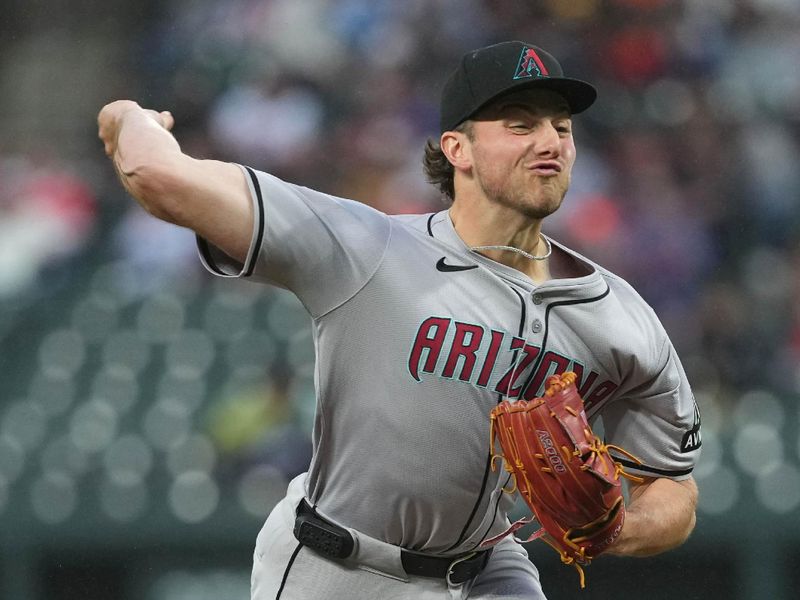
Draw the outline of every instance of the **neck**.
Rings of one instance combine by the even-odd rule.
[[[541,236],[541,220],[527,218],[517,211],[503,207],[482,207],[478,211],[476,204],[468,203],[460,204],[456,201],[450,209],[449,213],[459,237],[471,248],[486,246],[505,246],[518,249],[534,256],[544,256],[549,248]],[[499,263],[520,271],[538,283],[550,279],[548,260],[532,260],[516,252],[498,249],[486,250],[481,249],[479,253]]]

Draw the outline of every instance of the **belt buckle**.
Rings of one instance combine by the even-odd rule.
[[[460,563],[471,559],[475,557],[478,553],[474,551],[456,559],[449,565],[445,579],[449,587],[455,587],[463,584],[465,580],[457,583],[452,581],[451,577],[454,573],[455,567]]]

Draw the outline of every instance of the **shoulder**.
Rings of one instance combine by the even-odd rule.
[[[337,196],[323,191],[313,189],[298,183],[288,182],[273,175],[247,167],[243,167],[247,175],[258,214],[262,215],[268,226],[279,229],[284,221],[296,233],[297,227],[304,226],[314,228],[315,224],[328,224],[335,228],[341,227],[357,229],[363,227],[386,231],[391,229],[389,216],[363,202]]]
[[[663,363],[665,351],[671,344],[669,337],[656,312],[632,285],[622,277],[594,261],[573,250],[566,247],[559,243],[560,247],[595,270],[595,274],[606,284],[607,293],[603,301],[598,307],[602,312],[604,326],[613,329],[614,343],[625,349],[624,353],[637,357],[642,362],[655,365]],[[597,318],[602,313],[596,313]]]
[[[395,226],[412,231],[422,233],[428,235],[432,235],[431,230],[432,226],[438,215],[442,213],[423,213],[421,214],[406,214],[390,215],[389,217]]]
[[[337,196],[323,191],[310,188],[298,183],[288,182],[272,174],[255,170],[249,167],[244,167],[254,187],[257,194],[263,194],[265,202],[280,197],[290,196],[311,203],[316,203],[321,206],[337,206],[353,211],[367,213],[386,218],[386,214],[362,202]]]
[[[637,312],[650,319],[658,320],[655,311],[632,285],[628,281],[604,267],[597,265],[597,270],[609,286],[610,292],[632,312]]]
[[[592,268],[607,284],[610,297],[621,303],[629,312],[641,314],[652,319],[658,320],[656,313],[633,286],[624,278],[589,258],[555,240],[550,240],[563,250]]]

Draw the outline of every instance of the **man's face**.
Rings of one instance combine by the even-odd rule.
[[[507,95],[475,114],[471,141],[474,177],[476,182],[488,200],[518,211],[530,218],[539,219],[547,217],[558,209],[569,186],[571,173],[576,154],[572,132],[572,124],[568,107],[560,94],[547,90],[525,90]]]

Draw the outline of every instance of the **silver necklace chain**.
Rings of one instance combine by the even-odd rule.
[[[539,234],[541,239],[544,241],[547,247],[545,254],[541,255],[533,255],[525,251],[515,247],[500,245],[493,245],[473,247],[469,248],[473,251],[484,250],[503,250],[515,252],[531,260],[535,260],[539,261],[544,260],[551,256],[552,252],[552,246],[548,239],[541,234]]]

